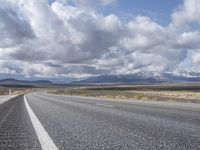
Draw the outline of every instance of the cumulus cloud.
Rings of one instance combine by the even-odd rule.
[[[192,60],[195,64],[199,64],[200,62],[200,50],[196,50],[198,51],[193,52],[192,56]]]
[[[151,74],[157,74],[175,70],[188,59],[192,59],[191,63],[199,64],[200,35],[200,31],[191,27],[191,23],[200,23],[198,4],[200,4],[198,0],[184,0],[183,4],[173,12],[171,22],[166,26],[161,25],[148,16],[143,16],[139,15],[132,19],[125,22],[120,19],[116,14],[105,15],[97,11],[97,7],[105,7],[113,4],[116,0],[73,0],[59,0],[55,1],[50,4],[45,0],[8,0],[6,1],[0,0],[1,4],[0,9],[0,58],[1,74],[14,74],[26,76],[55,77],[84,77],[103,74],[132,74],[140,72],[145,72]],[[187,55],[191,53],[194,55]]]
[[[154,47],[158,45],[163,45],[163,44],[165,41],[165,32],[164,28],[153,21],[148,17],[143,16],[139,16],[135,18],[135,20],[129,22],[126,26],[126,32],[127,32],[123,39],[122,44],[124,45],[125,49],[127,49],[131,51],[144,51],[148,52],[150,48]]]
[[[172,18],[173,22],[171,22],[177,26],[181,26],[185,24],[197,22],[198,23],[200,23],[200,8],[199,10],[200,5],[200,1],[198,0],[184,0],[183,5],[179,6],[179,8],[172,14]]]

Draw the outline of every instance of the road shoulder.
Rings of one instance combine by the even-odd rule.
[[[200,110],[200,104],[196,103],[191,103],[175,102],[170,102],[154,101],[137,100],[129,99],[119,99],[105,98],[93,97],[79,96],[63,95],[54,94],[44,93],[45,94],[51,96],[51,95],[54,96],[70,98],[88,99],[93,100],[98,100],[102,101],[101,100],[105,101],[105,100],[109,102],[119,102],[133,104],[138,104],[151,105],[160,106],[173,107],[177,108],[178,106],[178,108],[191,109],[191,108],[194,109]]]

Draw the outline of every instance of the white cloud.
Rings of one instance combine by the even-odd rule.
[[[116,0],[101,0],[102,2],[102,4],[107,5],[114,3]]]
[[[199,65],[200,61],[200,50],[196,50],[198,51],[193,52],[192,56],[192,60],[195,64]]]
[[[198,0],[184,0],[184,4],[179,7],[172,15],[172,18],[173,22],[171,22],[177,26],[181,26],[186,24],[195,22],[200,23],[200,1]]]
[[[0,66],[3,68],[0,73],[20,74],[26,76],[57,76],[55,77],[72,76],[81,77],[102,74],[125,74],[141,72],[156,73],[156,74],[174,70],[190,56],[195,64],[199,63],[199,52],[195,50],[200,49],[200,31],[191,27],[185,28],[186,23],[189,27],[192,22],[199,22],[199,0],[185,0],[183,5],[178,8],[172,15],[172,22],[167,26],[163,26],[156,22],[150,17],[140,15],[131,20],[124,22],[115,14],[104,15],[95,10],[98,7],[104,7],[107,5],[113,4],[116,0],[78,0],[74,1],[68,0],[57,0],[49,6],[46,0],[9,0],[6,2],[0,0],[2,4],[0,7],[0,30],[2,34],[0,34],[0,57],[1,61]],[[194,55],[187,54],[194,51]],[[74,5],[70,5],[73,1]]]
[[[163,45],[164,40],[165,32],[164,28],[153,21],[150,18],[142,16],[138,16],[132,21],[127,24],[126,36],[124,36],[122,43],[126,49],[131,50],[129,51],[134,51],[138,50],[143,51],[149,51],[150,48],[160,45]]]

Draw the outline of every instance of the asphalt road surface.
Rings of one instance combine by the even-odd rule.
[[[187,103],[185,106],[171,105],[156,103],[142,103],[123,101],[111,101],[100,99],[72,97],[50,95],[42,93],[32,93],[24,96],[19,96],[3,103],[0,106],[0,149],[4,150],[9,149],[21,149],[28,150],[32,149],[39,150],[55,150],[59,149],[63,150],[72,149],[76,150],[83,149],[89,149],[128,150],[196,150],[200,150],[200,108],[196,107],[187,107]]]

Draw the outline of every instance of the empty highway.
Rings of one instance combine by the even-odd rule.
[[[0,149],[5,150],[5,149],[40,150],[40,149],[47,150],[66,150],[70,149],[77,150],[99,149],[112,150],[189,150],[200,150],[200,108],[198,105],[182,104],[178,105],[165,103],[119,101],[91,98],[72,97],[52,95],[41,93],[29,93],[31,94],[21,95],[6,101],[0,103]]]

